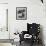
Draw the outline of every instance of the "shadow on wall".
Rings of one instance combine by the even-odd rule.
[[[42,41],[42,45],[45,46],[44,43],[43,31],[43,27],[44,26],[40,25],[40,38]]]

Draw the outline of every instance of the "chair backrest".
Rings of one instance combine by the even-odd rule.
[[[39,34],[40,30],[40,24],[33,23],[31,24],[27,23],[27,27],[28,33],[32,35],[32,34],[37,35]]]

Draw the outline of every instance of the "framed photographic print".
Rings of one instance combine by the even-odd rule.
[[[27,7],[16,7],[16,20],[27,20]]]

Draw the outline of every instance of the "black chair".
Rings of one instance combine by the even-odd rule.
[[[40,38],[39,40],[40,27],[40,24],[33,23],[31,24],[27,23],[27,31],[22,31],[22,34],[20,34],[20,45],[23,40],[24,42],[24,35],[27,34],[32,35],[32,38],[28,41],[31,41],[32,46],[34,42],[39,43]]]
[[[40,24],[33,23],[31,24],[27,23],[27,31],[31,36],[32,34],[33,41],[37,41],[39,44],[39,38],[40,28]]]

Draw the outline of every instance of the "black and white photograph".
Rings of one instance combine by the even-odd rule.
[[[46,46],[46,0],[0,0],[0,46]]]
[[[16,20],[26,20],[27,18],[27,7],[16,7]]]

